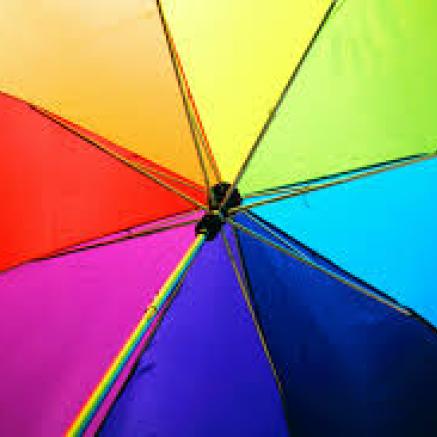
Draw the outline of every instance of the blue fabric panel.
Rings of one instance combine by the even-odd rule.
[[[161,436],[165,437],[244,436],[288,436],[283,407],[271,371],[237,282],[221,238],[206,243],[190,269],[178,294],[169,309],[149,346],[143,354],[134,373],[109,414],[100,432],[101,436]]]
[[[387,293],[406,306],[410,307],[437,326],[437,201],[437,159],[390,171],[294,198],[255,208],[257,214],[358,277]]]
[[[414,318],[406,316],[253,238],[242,232],[238,233],[250,282],[253,302],[280,378],[283,384],[292,431],[301,436],[435,436],[437,428],[437,336],[435,330]],[[266,235],[255,223],[242,216],[239,221],[259,233]]]

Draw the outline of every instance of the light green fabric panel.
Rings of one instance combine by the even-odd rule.
[[[337,5],[321,33],[284,101],[245,174],[240,184],[240,192],[247,193],[270,187],[302,181],[383,161],[424,152],[434,152],[437,148],[437,0],[344,0]]]

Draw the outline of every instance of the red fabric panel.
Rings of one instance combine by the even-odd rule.
[[[193,209],[192,204],[122,164],[32,109],[25,103],[4,95],[0,95],[0,270],[4,270],[27,260],[49,254],[74,244],[125,228]]]

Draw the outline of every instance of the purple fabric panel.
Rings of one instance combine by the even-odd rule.
[[[95,436],[114,402],[120,390],[122,390],[123,386],[126,382],[134,365],[141,355],[142,351],[152,335],[157,324],[156,320],[151,326],[146,334],[134,352],[132,356],[117,379],[114,385],[85,431],[83,435],[86,437],[91,437]],[[161,316],[160,312],[157,317],[157,321]]]
[[[133,329],[156,292],[188,248],[194,237],[193,227],[189,226],[146,237],[138,238],[45,261],[31,263],[0,275],[0,346],[1,350],[0,371],[2,377],[0,389],[0,436],[55,436],[63,434]]]
[[[125,389],[115,403],[101,430],[101,436],[191,436],[287,436],[287,431],[281,403],[271,371],[227,256],[221,237],[206,243],[190,269],[184,283],[143,356]]]

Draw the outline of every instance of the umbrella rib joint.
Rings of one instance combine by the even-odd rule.
[[[207,241],[213,241],[219,233],[228,216],[231,209],[236,208],[241,205],[242,197],[236,188],[231,188],[231,184],[225,182],[221,182],[211,187],[210,192],[208,210],[197,224],[195,228],[196,235],[204,235]],[[232,189],[231,193],[228,192]]]

